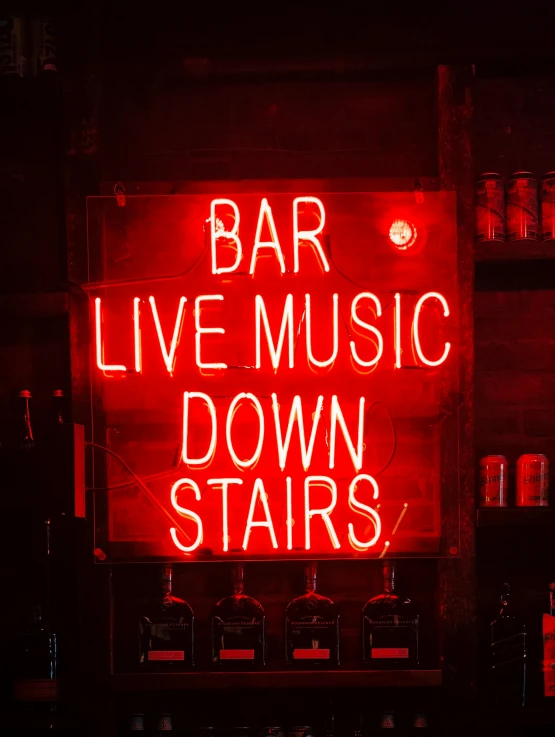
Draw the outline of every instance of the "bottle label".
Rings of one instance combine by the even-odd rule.
[[[158,721],[158,731],[173,731],[171,716],[165,717],[160,717]]]
[[[380,724],[381,729],[394,728],[395,728],[394,716],[391,714],[385,714],[387,715],[383,715],[381,719]]]
[[[144,722],[144,717],[141,715],[134,715],[131,720],[130,731],[145,731]]]
[[[319,659],[324,660],[329,660],[331,656],[330,649],[319,648],[317,649],[293,649],[293,659],[298,660],[308,659],[311,660]]]
[[[219,653],[220,660],[255,660],[255,651],[252,649],[226,649],[224,650],[220,650]]]
[[[26,679],[16,681],[14,685],[14,696],[17,701],[31,702],[40,701],[48,702],[55,701],[59,698],[59,689],[57,679]]]
[[[148,661],[176,661],[185,660],[185,654],[183,650],[150,650],[148,653]]]
[[[371,659],[409,659],[409,648],[371,648]]]

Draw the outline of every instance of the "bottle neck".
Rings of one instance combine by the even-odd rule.
[[[510,598],[510,588],[508,584],[505,584],[502,589],[500,599],[501,611],[502,611],[509,606]]]
[[[56,424],[64,424],[66,420],[65,403],[65,399],[64,394],[62,390],[55,390],[53,393],[52,404],[53,402],[53,415],[54,415],[53,419]]]
[[[46,556],[45,567],[46,589],[45,625],[48,632],[50,635],[52,632],[51,604],[51,576],[52,554],[52,524],[50,519],[45,519],[45,538]]]
[[[244,590],[244,567],[241,565],[235,565],[233,571],[233,588],[234,594],[243,594]]]
[[[306,593],[315,593],[317,586],[317,567],[314,563],[305,567],[305,589]]]
[[[29,397],[20,397],[20,402],[23,425],[23,430],[22,445],[33,445],[34,440],[31,422],[29,399]]]
[[[384,592],[387,594],[393,594],[395,590],[395,566],[392,562],[384,562],[383,567]]]
[[[165,565],[162,570],[161,575],[161,584],[162,592],[164,597],[171,596],[172,594],[172,589],[173,567],[170,565]]]

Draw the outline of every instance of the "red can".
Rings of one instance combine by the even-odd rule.
[[[476,242],[495,240],[505,241],[505,187],[501,174],[489,172],[483,174],[477,179],[476,188]]]
[[[541,454],[525,454],[518,459],[517,466],[517,475],[516,506],[520,507],[529,506],[548,506],[549,469],[549,463],[545,455]]]
[[[538,204],[538,190],[537,181],[531,172],[522,171],[514,173],[508,182],[507,191],[506,219],[507,221],[507,241],[524,240],[537,240],[539,231]]]
[[[480,464],[479,482],[480,498],[480,507],[507,507],[508,470],[507,461],[505,457],[501,455],[490,455],[481,459]]]
[[[555,240],[555,172],[549,172],[543,178],[541,186],[541,234],[542,240]]]

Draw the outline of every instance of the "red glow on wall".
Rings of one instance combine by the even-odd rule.
[[[415,245],[417,230],[410,220],[392,220],[389,214],[410,202],[408,195],[342,194],[234,194],[186,199],[169,222],[180,236],[171,241],[155,240],[153,248],[117,267],[120,280],[113,288],[106,272],[98,292],[91,288],[94,381],[111,434],[107,443],[133,470],[169,516],[159,520],[145,492],[136,506],[128,498],[133,481],[117,461],[109,462],[108,530],[114,550],[152,550],[148,555],[189,560],[240,558],[363,556],[437,551],[441,540],[441,470],[438,460],[443,428],[439,421],[446,387],[456,390],[457,304],[455,227],[444,201],[428,196],[417,216],[436,225],[428,230],[426,248],[408,258],[403,251]],[[144,235],[143,219],[154,233],[153,206],[128,227],[137,244]],[[160,211],[166,219],[174,200]],[[126,283],[125,269],[137,269]],[[182,261],[190,250],[191,269]],[[443,233],[436,241],[428,234]]]

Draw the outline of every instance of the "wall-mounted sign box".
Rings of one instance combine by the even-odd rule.
[[[107,197],[88,199],[89,279],[91,334],[90,356],[95,441],[109,450],[95,449],[95,507],[96,542],[110,561],[150,559],[203,560],[379,557],[385,555],[446,555],[458,548],[458,404],[459,338],[455,193],[369,192],[337,193],[305,189],[302,182],[290,182],[291,194],[249,185],[248,190],[224,188],[213,194]]]

